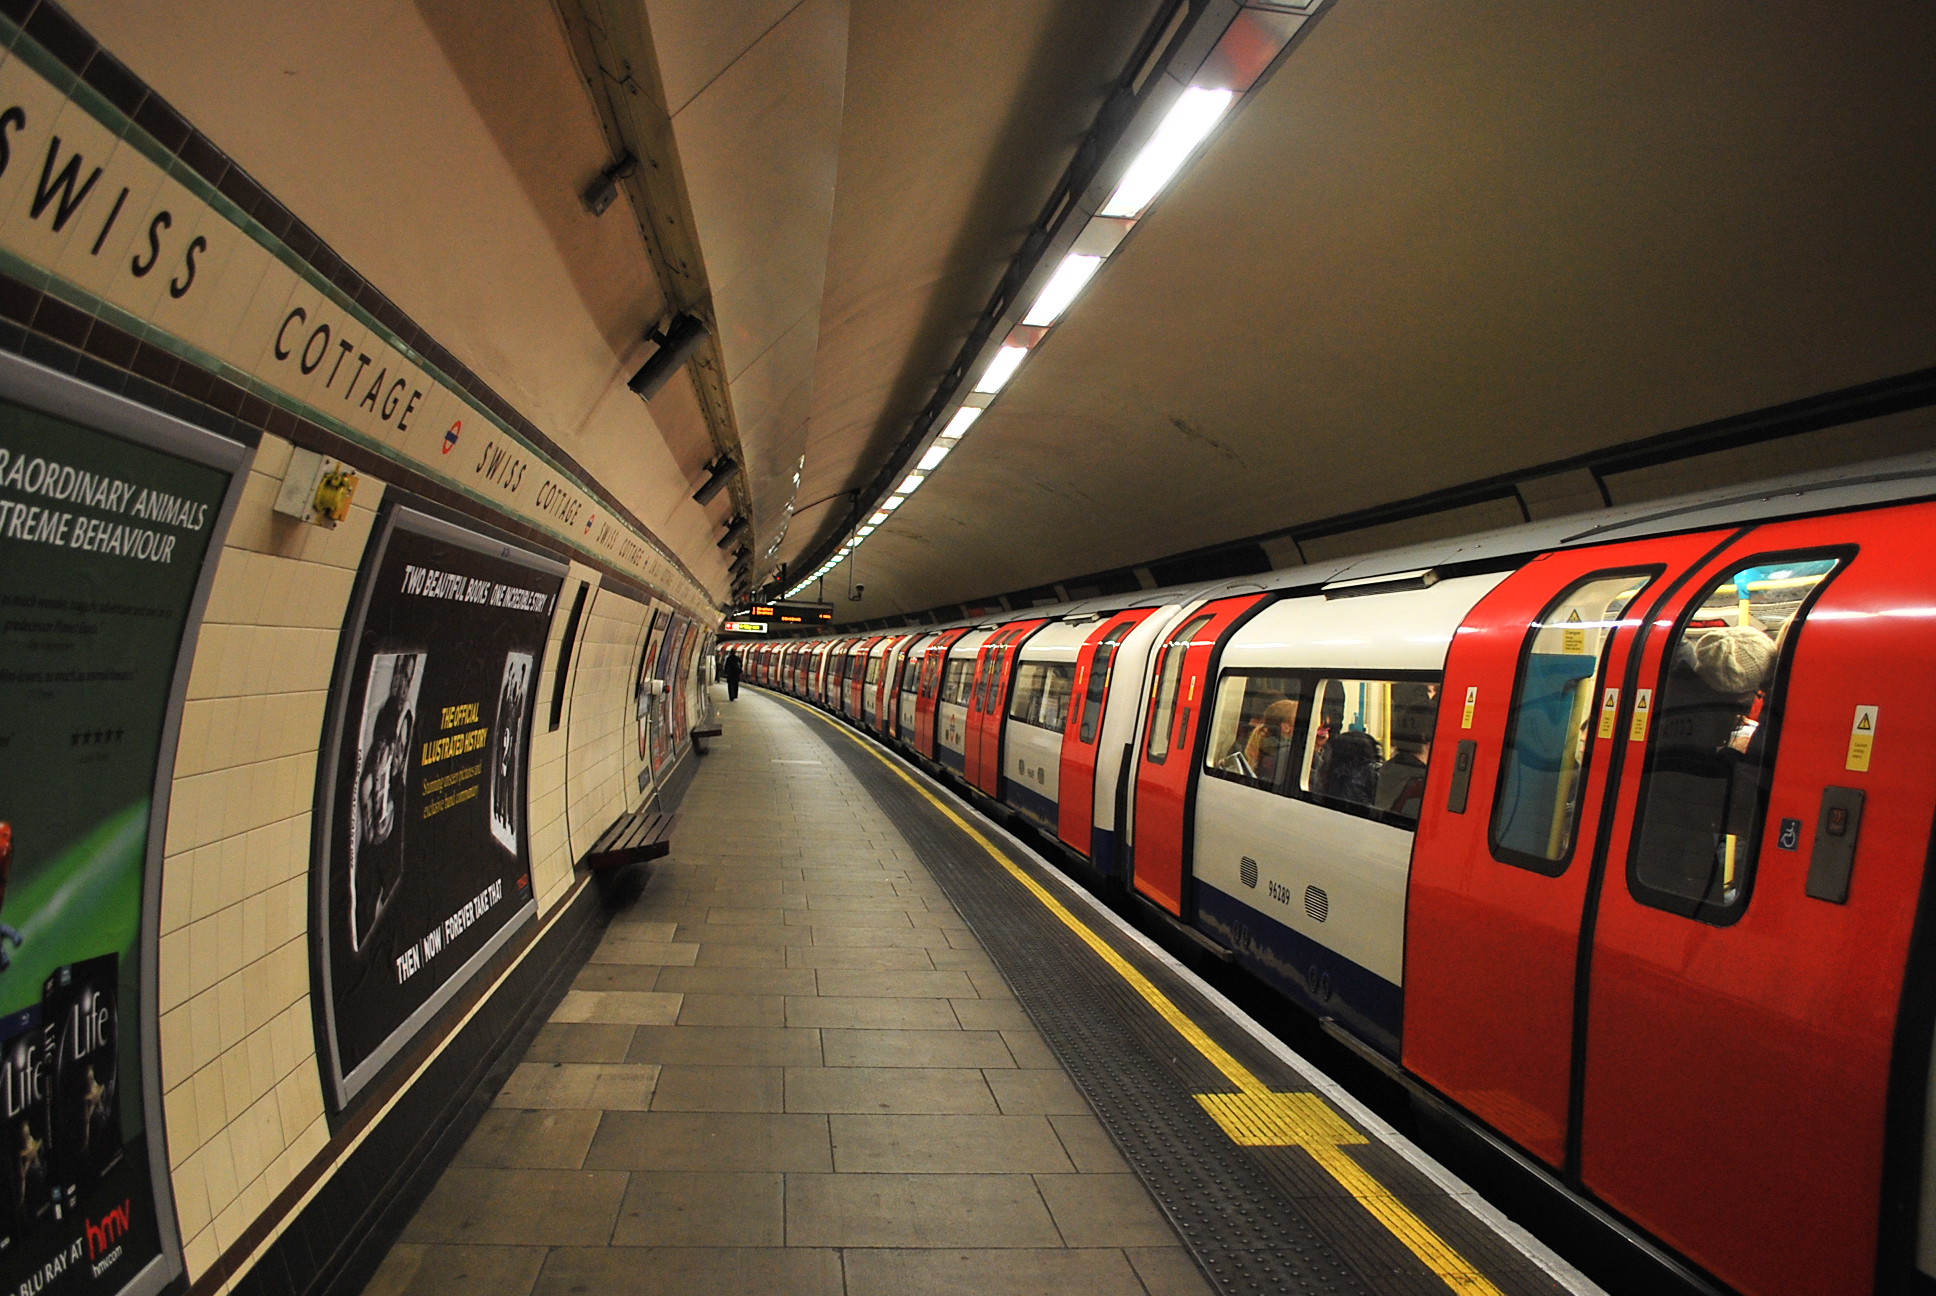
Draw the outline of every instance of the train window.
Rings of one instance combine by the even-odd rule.
[[[1066,725],[1075,667],[1071,664],[1024,662],[1018,665],[1008,713],[1009,718],[1061,734]]]
[[[1847,556],[1762,556],[1719,579],[1696,603],[1664,655],[1664,676],[1658,686],[1629,872],[1629,888],[1640,903],[1722,925],[1739,918],[1750,890],[1767,790],[1772,777],[1786,663],[1809,607]]]
[[[1521,655],[1490,828],[1492,853],[1497,860],[1553,876],[1562,873],[1570,860],[1584,768],[1595,736],[1591,725],[1606,648],[1634,599],[1659,571],[1596,574],[1574,584],[1549,605],[1530,629]]]
[[[1146,747],[1147,758],[1154,763],[1161,763],[1166,759],[1171,743],[1178,689],[1188,649],[1195,634],[1209,624],[1213,617],[1206,614],[1195,619],[1170,638],[1160,654],[1157,671],[1157,681]]]
[[[966,705],[973,685],[974,660],[970,657],[947,660],[942,681],[941,700],[954,705]]]
[[[882,655],[870,654],[865,675],[865,685],[871,689],[877,684],[881,669]]]
[[[1103,711],[1115,656],[1124,638],[1135,628],[1137,623],[1125,622],[1110,630],[1098,644],[1093,658],[1083,699],[1079,741],[1087,745],[1095,741]]]
[[[1205,752],[1205,769],[1220,777],[1279,792],[1286,792],[1296,765],[1294,735],[1301,699],[1301,682],[1295,675],[1228,673],[1220,681],[1212,721],[1211,738]]]
[[[1438,702],[1438,679],[1418,677],[1409,679],[1325,678],[1316,684],[1300,768],[1300,787],[1320,802],[1409,827],[1416,825],[1422,801]]]

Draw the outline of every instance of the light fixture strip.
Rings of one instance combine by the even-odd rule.
[[[1173,80],[1190,82],[1168,107],[1093,217],[1084,217],[1084,203],[1064,201],[1063,189],[1049,205],[1057,213],[1037,244],[1037,258],[1052,256],[1059,244],[1063,256],[1019,321],[1024,328],[1051,328],[1067,311],[1124,236],[1174,180],[1233,105],[1323,5],[1315,0],[1292,21],[1269,24],[1276,50],[1258,50],[1256,30],[1239,31],[1233,24],[1218,34],[1209,57],[1200,54],[1206,45],[1177,21],[1159,36],[1151,29],[1159,52],[1126,72],[1122,88],[1147,104],[1163,73]],[[846,558],[937,468],[990,402],[960,406],[923,454],[918,465],[847,539],[807,585]],[[1014,308],[999,295],[984,312],[985,329],[978,328],[973,336],[1004,338],[971,390],[989,399],[999,394],[1023,364],[1039,336],[1019,340],[996,313]],[[1242,61],[1253,65],[1247,74],[1231,78],[1231,62],[1221,55],[1234,39],[1242,48]],[[1072,249],[1085,230],[1096,230],[1099,221],[1116,224],[1108,238],[1090,240],[1082,253]],[[1090,185],[1104,166],[1099,164],[1084,177],[1070,170],[1064,185]],[[1106,150],[1122,147],[1121,126]],[[1180,58],[1193,59],[1187,68],[1163,63]],[[1074,235],[1066,234],[1072,219],[1082,223]],[[1201,75],[1209,84],[1194,84]]]

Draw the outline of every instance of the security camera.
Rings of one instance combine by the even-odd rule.
[[[852,588],[849,598],[856,601],[861,599],[864,593],[865,588],[865,584],[856,583]]]

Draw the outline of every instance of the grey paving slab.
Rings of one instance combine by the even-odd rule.
[[[394,1246],[364,1291],[364,1296],[526,1296],[535,1283],[548,1252],[544,1246],[522,1246],[401,1243]]]
[[[951,1005],[963,1029],[1034,1031],[1033,1023],[1019,1003],[1012,999],[953,999]]]
[[[785,1078],[787,1111],[794,1112],[857,1113],[994,1113],[999,1110],[981,1071],[968,1069],[918,1068],[815,1067],[788,1069]]]
[[[1126,1249],[1125,1254],[1150,1296],[1214,1296],[1214,1290],[1188,1252],[1181,1245]]]
[[[659,965],[641,965],[610,963],[587,963],[573,979],[572,988],[577,990],[600,991],[651,991],[657,988],[657,980],[664,968]]]
[[[955,1248],[1056,1247],[1063,1242],[1031,1176],[1018,1175],[794,1174],[786,1178],[787,1240],[790,1246]]]
[[[1002,1036],[993,1031],[943,1030],[856,1030],[826,1029],[821,1032],[824,1065],[831,1067],[877,1067],[1006,1068],[1015,1065]]]
[[[818,972],[818,994],[822,996],[847,997],[942,998],[975,997],[977,992],[968,972],[955,970],[923,970],[880,971],[849,969],[823,969]]]
[[[835,1171],[845,1173],[1073,1173],[1075,1169],[1053,1127],[1041,1116],[913,1114],[909,1115],[834,1115],[830,1119]]]
[[[662,1067],[651,1106],[653,1111],[718,1112],[784,1112],[784,1068],[777,1067],[725,1066],[666,1066]]]
[[[1077,1115],[1051,1114],[1049,1120],[1061,1139],[1066,1152],[1079,1171],[1086,1173],[1129,1173],[1132,1168],[1099,1120],[1092,1114]]]
[[[1064,1072],[1059,1069],[1021,1069],[999,1070],[992,1069],[985,1072],[985,1078],[1001,1110],[1008,1114],[1083,1115],[1091,1113],[1090,1106]]]
[[[851,1250],[845,1253],[846,1296],[988,1296],[1072,1296],[1146,1296],[1146,1288],[1126,1254],[1119,1250],[1019,1249],[948,1249],[914,1250],[893,1249]]]
[[[487,1110],[454,1161],[455,1165],[494,1168],[580,1169],[600,1121],[603,1111],[571,1109],[528,1109],[496,1107]]]
[[[786,966],[800,968],[847,968],[867,970],[927,970],[935,967],[928,950],[918,947],[912,948],[850,947],[815,944],[806,946],[790,946],[781,951]],[[701,966],[707,962],[702,956]],[[710,952],[710,946],[701,955]]]
[[[526,1062],[624,1062],[637,1027],[623,1024],[593,1023],[586,1024],[550,1022],[541,1028],[526,1056]]]
[[[690,994],[729,995],[811,995],[817,993],[817,982],[814,969],[756,968],[718,968],[707,966],[659,969],[657,988]]]
[[[1140,1180],[1132,1174],[1041,1175],[1035,1180],[1066,1245],[1074,1247],[1101,1247],[1163,1246],[1172,1242],[1176,1235]]]
[[[786,1021],[789,1026],[864,1029],[958,1029],[959,1023],[946,999],[886,997],[853,997],[787,996],[785,1000]]]
[[[483,1243],[519,1246],[602,1246],[609,1241],[627,1183],[626,1174],[603,1171],[455,1167],[447,1170],[403,1233],[403,1241],[429,1243]]]
[[[601,1170],[654,1170],[807,1172],[832,1170],[827,1117],[810,1114],[638,1112],[607,1112],[586,1156],[586,1167]]]
[[[566,1023],[600,1023],[646,1025],[668,1024],[678,1019],[683,997],[678,993],[622,991],[601,991],[574,989],[569,991],[553,1013],[551,1020]]]
[[[746,1296],[750,1293],[784,1293],[788,1296],[842,1296],[845,1286],[838,1252],[791,1246],[760,1248],[648,1248],[630,1247],[562,1248],[549,1254],[533,1291],[535,1296],[582,1296],[586,1293],[623,1293],[627,1296]]]
[[[721,1247],[776,1247],[784,1244],[784,1175],[772,1172],[640,1172],[631,1175],[612,1240],[614,1246]]]
[[[690,1065],[817,1066],[821,1064],[820,1036],[818,1030],[753,1027],[671,1026],[637,1028],[627,1059],[633,1062]]]
[[[681,1026],[735,1026],[780,1027],[785,1025],[784,998],[779,995],[738,995],[686,994],[676,1020]]]
[[[641,1110],[648,1108],[659,1073],[657,1065],[594,1063],[524,1062],[515,1069],[494,1100],[497,1107],[530,1109]]]

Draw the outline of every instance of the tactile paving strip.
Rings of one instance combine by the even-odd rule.
[[[1433,1272],[1299,1147],[1237,1147],[1195,1097],[1233,1090],[1231,1082],[1168,1024],[1145,999],[895,772],[815,713],[810,724],[875,798],[957,908],[1215,1287],[1227,1296],[1275,1292],[1437,1296],[1474,1287]],[[1567,1290],[1402,1159],[1376,1142],[1352,1146],[1348,1153],[1507,1296],[1547,1296]],[[1104,923],[1090,927],[1276,1092],[1308,1092],[1310,1086],[1220,1016],[1194,989]],[[1040,881],[1040,867],[1024,855],[1011,858]]]

